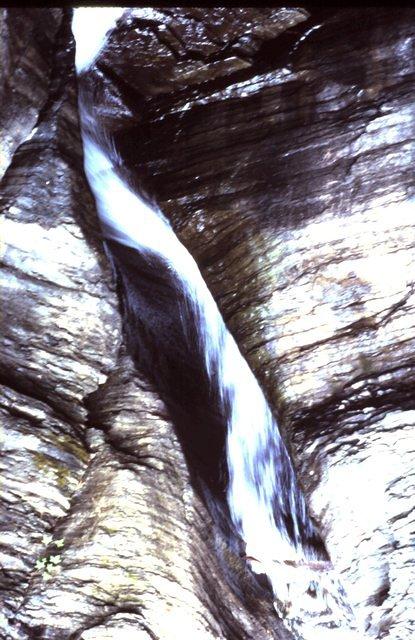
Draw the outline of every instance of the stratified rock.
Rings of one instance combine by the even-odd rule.
[[[59,416],[45,403],[3,386],[1,390],[0,411],[1,436],[0,441],[2,482],[0,500],[0,538],[1,546],[0,561],[2,570],[1,591],[0,637],[4,639],[13,637],[13,624],[15,613],[27,593],[36,563],[42,568],[41,558],[52,539],[55,525],[69,510],[72,496],[80,483],[88,462],[89,454],[84,445],[78,427]],[[59,548],[50,547],[52,554],[60,553]]]
[[[3,272],[3,298],[9,301],[3,310],[2,378],[26,393],[45,400],[59,412],[74,420],[85,420],[87,413],[83,404],[84,397],[96,389],[106,378],[106,373],[114,362],[120,330],[115,297],[110,291],[110,271],[98,252],[98,226],[93,208],[93,202],[82,171],[82,152],[76,106],[75,80],[72,71],[73,50],[61,49],[56,57],[52,74],[49,107],[44,111],[32,138],[21,144],[2,180],[2,230],[5,243],[2,254]],[[70,33],[69,17],[63,19],[57,38],[60,47],[67,46]],[[84,236],[87,230],[90,236],[92,224],[95,228],[95,239]]]
[[[102,118],[114,132],[118,146],[141,188],[155,198],[200,266],[236,339],[274,404],[332,556],[349,585],[348,591],[371,637],[407,640],[413,636],[414,563],[410,542],[413,531],[413,449],[408,438],[414,423],[414,209],[414,26],[415,10],[351,9],[312,13],[309,21],[292,9],[289,20],[300,24],[282,35],[276,25],[279,10],[262,9],[261,18],[252,9],[178,10],[139,10],[127,15],[97,63],[96,78],[103,99]],[[254,33],[253,24],[268,24],[268,31]],[[123,96],[119,119],[114,95]],[[127,105],[133,114],[129,122],[125,115]]]
[[[72,72],[73,51],[67,50],[70,22],[61,10],[18,11],[9,9],[7,13],[6,49],[12,66],[5,68],[2,101],[4,108],[10,90],[14,96],[10,106],[10,129],[3,130],[8,154],[14,152],[1,183],[2,235],[2,345],[0,361],[0,377],[3,387],[0,412],[2,428],[1,446],[2,454],[1,531],[2,599],[0,623],[0,637],[14,637],[13,625],[16,611],[30,591],[33,571],[42,566],[45,551],[53,537],[59,522],[71,508],[71,499],[88,465],[89,453],[85,440],[85,428],[88,414],[84,404],[85,398],[103,382],[114,365],[120,341],[120,324],[115,295],[111,290],[110,271],[97,250],[97,240],[86,237],[84,215],[95,225],[93,205],[82,171],[82,157],[76,106],[75,83]],[[37,128],[30,140],[23,140],[17,122],[26,130],[31,117],[36,118]],[[58,555],[58,547],[51,546],[51,555]],[[39,116],[39,102],[46,104]],[[51,48],[60,52],[51,57]],[[50,44],[51,32],[55,40]]]
[[[10,9],[2,8],[0,12],[0,90],[2,99],[0,105],[0,178],[2,177],[10,162],[16,149],[32,132],[38,120],[41,111],[47,102],[53,58],[56,48],[56,37],[62,17],[62,11],[58,9]]]
[[[0,638],[6,640],[93,638],[145,637],[169,639],[180,637],[237,639],[289,639],[274,613],[270,594],[257,585],[242,559],[227,547],[191,483],[184,456],[165,408],[156,393],[121,352],[121,322],[111,274],[101,246],[93,202],[83,174],[69,12],[58,10],[26,12],[25,34],[38,33],[39,39],[32,38],[27,84],[30,88],[39,74],[39,88],[48,86],[46,100],[40,110],[36,90],[27,111],[36,113],[36,128],[30,139],[17,133],[13,124],[1,186],[4,241],[2,252],[3,339],[0,360],[0,381],[3,385],[1,415],[2,487],[0,495],[2,591]],[[19,32],[21,12],[7,9],[7,31],[2,43],[18,67],[17,44],[6,34]],[[43,47],[48,48],[50,23],[56,24],[53,52],[43,65]],[[23,107],[15,107],[14,117],[30,129]]]
[[[288,638],[283,632],[276,634],[277,622],[270,603],[255,603],[256,617],[248,614],[242,601],[232,594],[227,584],[225,565],[219,564],[215,544],[220,544],[204,507],[193,491],[182,453],[163,404],[148,384],[137,376],[129,359],[124,357],[118,363],[117,370],[90,400],[90,422],[99,426],[88,431],[92,457],[81,486],[72,500],[71,511],[59,527],[58,537],[66,542],[59,554],[59,565],[47,575],[44,571],[37,572],[17,618],[20,627],[56,640],[75,636],[89,640],[133,632],[133,637],[147,637],[174,640],[178,637],[211,638],[267,638],[274,631],[274,637]],[[239,566],[241,584],[249,585],[249,575],[244,576],[240,558],[233,558],[234,566]]]

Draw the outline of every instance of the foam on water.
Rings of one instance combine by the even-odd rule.
[[[122,7],[100,7],[98,10],[93,7],[81,7],[74,9],[72,24],[72,30],[76,43],[75,65],[77,73],[79,74],[91,66],[105,43],[108,31],[114,28],[117,20],[126,9]]]

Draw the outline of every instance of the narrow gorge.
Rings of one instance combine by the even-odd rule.
[[[2,226],[1,487],[1,575],[0,638],[6,640],[224,639],[229,640],[410,640],[414,630],[414,354],[415,208],[413,171],[415,110],[413,105],[415,9],[355,8],[313,9],[307,6],[282,8],[161,8],[1,9],[0,169]]]

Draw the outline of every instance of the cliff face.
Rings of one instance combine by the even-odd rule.
[[[332,559],[344,577],[350,598],[372,637],[405,640],[413,637],[413,536],[414,310],[414,124],[414,9],[321,10],[229,9],[135,9],[123,17],[94,68],[97,116],[111,132],[138,188],[156,201],[198,263],[232,333],[273,404]],[[136,374],[121,347],[120,320],[111,275],[100,246],[93,204],[83,176],[68,13],[52,10],[3,10],[0,50],[7,52],[2,81],[2,173],[5,305],[1,375],[5,386],[3,456],[5,468],[2,496],[4,590],[8,590],[0,622],[4,638],[116,638],[121,629],[133,630],[137,637],[178,638],[176,625],[196,638],[285,638],[266,593],[259,595],[239,559],[226,550],[192,487],[184,457],[165,408],[148,382]],[[234,591],[235,574],[242,593]]]
[[[220,48],[216,34],[218,11],[201,16],[190,11],[148,14],[136,10],[128,27],[120,28],[99,65],[102,71],[114,69],[111,86],[119,89],[132,112],[131,124],[113,125],[126,159],[174,225],[176,232],[195,257],[235,337],[278,412],[309,495],[311,507],[324,532],[330,552],[348,581],[351,598],[371,624],[371,633],[402,639],[411,627],[410,580],[413,568],[410,550],[413,454],[408,444],[413,425],[414,273],[413,189],[414,125],[413,10],[347,10],[312,16],[280,35],[270,28],[260,44],[248,27],[231,47]],[[157,57],[166,49],[165,34],[172,34],[166,56],[174,69],[193,66],[204,69],[203,83],[196,84],[192,75],[185,87],[181,77]],[[127,42],[134,59],[124,65],[122,47]],[[199,29],[204,53],[197,52],[193,34]],[[159,70],[170,78],[160,87]],[[138,92],[142,102],[133,107],[133,94]],[[235,70],[232,54],[244,68]]]
[[[122,346],[121,324],[111,271],[103,252],[93,201],[84,176],[73,63],[74,50],[69,11],[13,10],[2,11],[2,48],[14,63],[2,86],[4,100],[14,96],[9,114],[4,108],[2,202],[2,287],[1,414],[1,594],[0,637],[5,640],[35,638],[119,638],[123,633],[135,638],[269,638],[289,638],[274,613],[269,592],[260,589],[237,554],[227,548],[192,485],[184,456],[165,406],[147,380],[136,372]],[[28,74],[18,86],[13,79],[20,71]],[[16,95],[18,90],[31,99],[30,106]],[[42,57],[47,44],[48,56]]]

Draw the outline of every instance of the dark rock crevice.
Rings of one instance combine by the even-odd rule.
[[[52,74],[51,60],[53,60],[57,51],[59,30],[63,20],[62,9],[46,10],[21,10],[17,9],[2,9],[1,22],[3,26],[2,49],[3,54],[2,105],[0,112],[0,122],[3,128],[1,175],[6,171],[16,150],[35,126],[41,112],[47,103]]]

